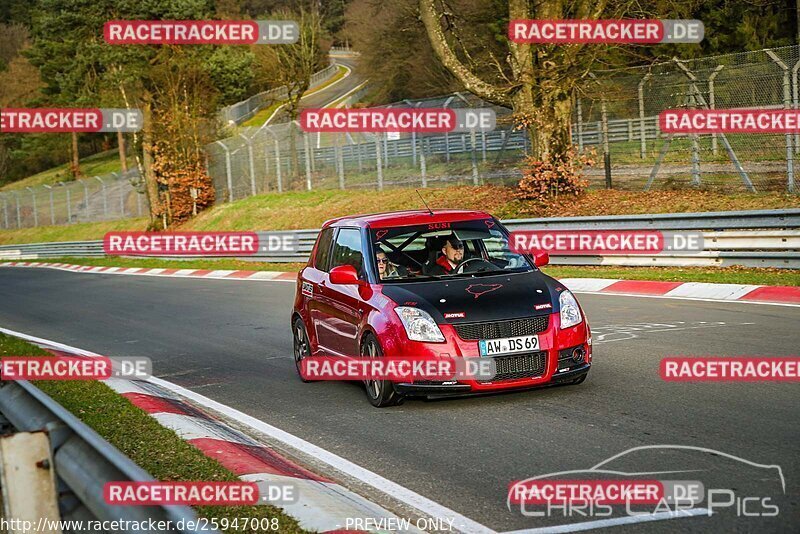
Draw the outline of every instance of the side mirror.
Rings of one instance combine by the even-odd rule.
[[[349,284],[359,284],[360,282],[357,272],[354,266],[350,265],[340,265],[330,270],[330,280],[332,284],[348,285]]]
[[[537,268],[548,264],[550,260],[549,253],[546,251],[541,250],[539,251],[535,251],[533,254],[534,263]]]

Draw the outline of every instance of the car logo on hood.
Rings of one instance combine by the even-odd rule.
[[[486,293],[496,290],[504,286],[501,284],[470,284],[466,289],[467,292],[474,295],[475,300],[480,296]]]

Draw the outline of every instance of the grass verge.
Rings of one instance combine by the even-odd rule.
[[[800,286],[800,272],[788,269],[762,268],[727,267],[624,267],[602,266],[576,266],[548,265],[541,270],[554,278],[603,278],[633,280],[644,280],[743,284],[789,286]]]
[[[744,284],[788,286],[800,286],[800,272],[787,269],[763,268],[717,267],[637,267],[549,265],[541,269],[548,275],[557,278],[609,278],[613,279]],[[132,258],[55,258],[41,261],[56,263],[68,263],[81,265],[155,268],[203,269],[214,270],[218,269],[295,272],[302,268],[305,264],[301,263],[273,263],[251,262],[233,259],[213,259],[179,260]]]
[[[61,181],[67,182],[73,179],[69,167],[69,162],[17,181],[11,182],[0,187],[0,191],[7,190],[17,190],[36,186],[56,184]],[[121,167],[118,150],[113,149],[82,158],[80,162],[81,171],[85,178],[121,171]],[[131,156],[128,160],[128,168],[133,168],[136,163]]]
[[[35,385],[67,409],[158,480],[167,481],[237,481],[237,476],[182,439],[172,431],[160,425],[155,419],[101,382],[93,381],[36,381]],[[200,516],[222,520],[247,517],[254,518],[278,518],[281,532],[294,533],[306,532],[298,526],[296,520],[274,507],[264,506],[194,506]],[[0,333],[0,356],[49,356],[47,352],[22,340]],[[257,530],[228,529],[232,532],[262,532]]]

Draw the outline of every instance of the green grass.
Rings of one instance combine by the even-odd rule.
[[[138,230],[145,230],[148,223],[147,219],[124,219],[120,220],[88,223],[80,223],[71,225],[55,226],[42,226],[38,227],[7,230],[0,230],[0,245],[19,243],[46,242],[80,241],[94,239],[102,239],[106,232],[113,231]]]
[[[24,189],[26,187],[40,186],[44,184],[51,185],[63,181],[69,181],[73,179],[69,167],[69,162],[23,179],[3,185],[0,190]],[[85,177],[89,177],[106,174],[113,172],[119,172],[121,167],[117,148],[86,157],[81,160],[81,171]],[[128,165],[130,169],[135,165],[135,160],[129,158]]]
[[[160,425],[158,421],[101,382],[93,381],[38,381],[33,383],[75,415],[156,479],[164,481],[238,481],[237,477],[215,460],[205,456],[202,452],[179,437],[175,432]],[[268,518],[278,518],[281,532],[304,532],[293,519],[275,507],[263,505],[259,506],[198,506],[194,507],[201,517],[233,520],[237,517]],[[0,334],[0,356],[49,356],[50,354],[20,339]],[[229,530],[233,532],[260,532],[256,530]]]

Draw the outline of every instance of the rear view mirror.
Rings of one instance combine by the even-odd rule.
[[[533,254],[534,263],[537,268],[548,264],[550,259],[548,251],[535,251]]]
[[[357,272],[354,266],[350,265],[340,265],[330,270],[330,280],[332,284],[348,285],[349,284],[359,284],[360,282]]]

